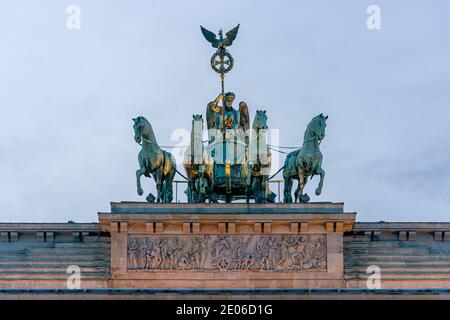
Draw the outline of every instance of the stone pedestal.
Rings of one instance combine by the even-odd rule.
[[[111,288],[295,288],[344,288],[343,232],[351,230],[357,213],[344,213],[342,203],[274,204],[156,204],[132,202],[111,203],[111,213],[98,213],[102,230],[111,234]]]

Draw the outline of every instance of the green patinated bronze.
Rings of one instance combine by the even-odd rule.
[[[172,202],[173,198],[173,192],[172,190],[173,180],[176,170],[176,164],[174,158],[171,153],[161,149],[158,145],[152,128],[150,122],[145,118],[141,116],[133,119],[134,123],[134,140],[142,146],[141,150],[138,155],[138,160],[140,168],[136,171],[137,189],[138,196],[143,194],[143,190],[141,186],[140,177],[143,175],[150,178],[152,174],[156,184],[157,194],[156,201],[165,203]],[[155,200],[154,196],[150,193],[147,197],[147,201],[152,202]]]
[[[309,201],[309,197],[307,194],[303,194],[304,187],[309,177],[311,178],[315,175],[320,175],[320,179],[319,184],[315,191],[316,195],[320,195],[322,191],[323,183],[325,172],[321,167],[323,158],[319,146],[325,135],[326,121],[328,117],[321,114],[312,119],[308,125],[305,134],[302,148],[288,154],[285,161],[283,173],[284,183],[284,202],[287,203],[292,202],[291,188],[292,190],[293,179],[298,180],[298,186],[295,192],[295,202],[299,201],[304,203]]]
[[[186,194],[189,203],[199,203],[207,201],[214,203],[220,200],[230,202],[244,198],[248,203],[252,198],[256,203],[275,202],[276,195],[270,190],[268,181],[270,176],[272,155],[267,140],[268,118],[265,110],[257,110],[251,129],[248,104],[241,100],[238,110],[232,107],[236,97],[233,92],[224,92],[224,77],[233,67],[234,61],[227,49],[236,38],[240,25],[227,32],[225,39],[220,29],[219,37],[201,26],[202,35],[217,49],[211,58],[211,67],[221,78],[221,93],[212,101],[207,104],[206,121],[208,136],[207,145],[202,141],[204,124],[203,115],[193,115],[190,143],[184,154],[183,164],[188,180]],[[302,148],[288,154],[283,168],[284,188],[284,202],[293,202],[291,192],[294,179],[299,181],[294,201],[309,202],[309,196],[302,193],[307,180],[315,175],[320,175],[320,181],[315,193],[321,195],[325,173],[322,167],[322,156],[319,146],[324,137],[327,117],[321,114],[312,119],[306,130]],[[149,177],[153,174],[157,187],[157,196],[155,197],[150,193],[147,197],[147,201],[172,202],[172,185],[176,167],[174,159],[170,153],[159,148],[150,124],[143,116],[134,119],[135,141],[143,146],[138,157],[140,167],[136,172],[138,194],[143,195],[140,179],[142,175]]]
[[[271,169],[271,160],[272,156],[266,140],[268,128],[266,110],[257,110],[253,123],[250,138],[250,142],[248,146],[248,154],[250,166],[249,175],[250,173],[250,180],[247,187],[248,196],[247,197],[247,203],[252,196],[257,203],[274,202],[276,195],[270,190],[268,180]]]
[[[202,115],[193,115],[191,137],[190,143],[184,154],[184,158],[183,165],[187,174],[188,182],[188,187],[186,191],[187,197],[189,203],[205,202],[206,198],[210,203],[214,201],[213,197],[214,161],[203,145],[203,119]]]
[[[233,68],[234,62],[233,58],[229,52],[225,49],[229,46],[231,46],[237,35],[239,28],[239,24],[234,28],[226,33],[226,37],[224,39],[222,30],[219,30],[219,38],[212,32],[200,26],[202,33],[207,41],[210,42],[213,47],[218,49],[211,58],[210,62],[213,70],[222,76],[227,73]]]

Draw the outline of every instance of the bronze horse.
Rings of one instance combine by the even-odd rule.
[[[323,182],[325,175],[325,171],[321,168],[323,157],[319,147],[319,146],[325,135],[326,121],[328,117],[321,114],[312,119],[306,129],[302,148],[289,153],[285,161],[283,172],[284,184],[284,202],[287,203],[292,202],[291,190],[292,190],[293,179],[299,180],[298,186],[295,192],[295,202],[299,201],[305,203],[309,201],[309,196],[306,194],[303,195],[303,189],[309,177],[313,177],[315,175],[320,175],[320,180],[318,186],[315,191],[315,195],[320,195],[322,190]]]
[[[173,196],[172,182],[176,171],[176,165],[175,160],[171,153],[161,149],[158,145],[151,125],[145,117],[140,116],[133,119],[134,123],[134,140],[142,146],[138,156],[140,168],[136,171],[137,187],[138,196],[143,194],[143,190],[141,186],[140,177],[144,175],[150,178],[152,174],[156,184],[157,193],[156,202],[172,202]],[[147,201],[152,202],[154,201],[154,196],[150,193],[147,197]]]
[[[204,147],[202,139],[203,137],[203,120],[202,115],[193,115],[191,137],[190,145],[188,147],[185,152],[183,164],[188,178],[188,184],[187,195],[189,203],[204,202],[208,198],[210,203],[214,201],[212,196],[213,190],[213,180],[214,161]]]
[[[247,197],[247,204],[249,201],[250,196],[252,194],[256,203],[263,203],[267,200],[273,203],[274,199],[271,195],[272,193],[269,188],[268,178],[271,170],[271,156],[272,156],[267,144],[267,132],[268,128],[266,110],[257,110],[252,126],[249,144],[249,168],[250,178],[248,182]]]

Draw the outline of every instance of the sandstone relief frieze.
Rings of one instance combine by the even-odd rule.
[[[128,270],[153,271],[169,270],[176,271],[182,270],[203,271],[283,271],[326,271],[326,239],[324,235],[232,235],[166,236],[152,235],[150,236],[129,236],[127,250]]]

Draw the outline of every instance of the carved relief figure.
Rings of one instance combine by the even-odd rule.
[[[256,235],[205,235],[199,236],[131,236],[128,242],[128,269],[133,270],[219,270],[226,271],[239,270],[262,271],[292,271],[296,270],[309,271],[317,271],[326,270],[326,244],[324,236],[302,235],[272,235],[268,236]]]
[[[140,247],[140,243],[139,239],[135,238],[128,240],[128,248],[127,253],[128,251],[128,262],[130,267],[134,268],[138,267],[139,263],[139,258],[141,255],[139,252]]]

